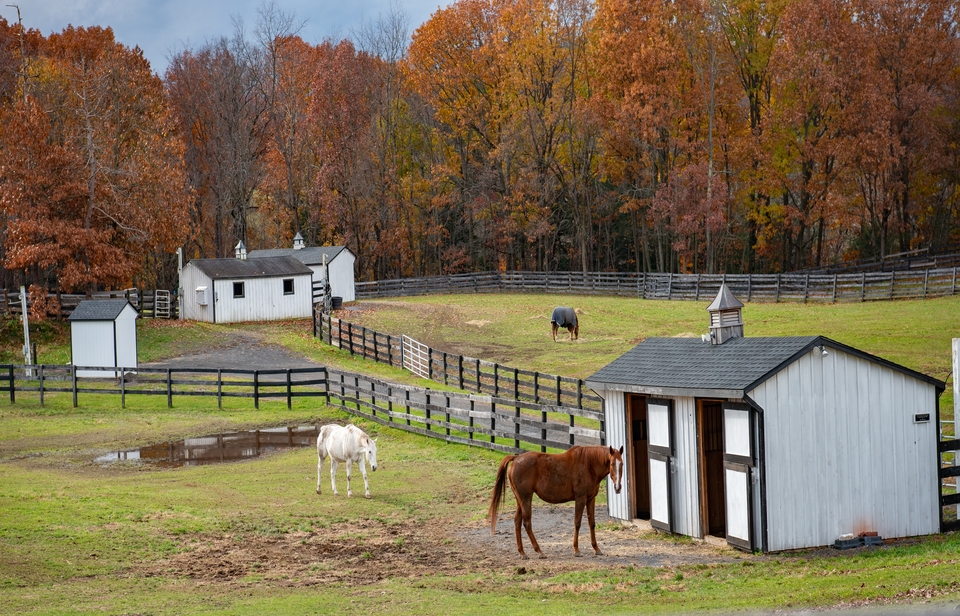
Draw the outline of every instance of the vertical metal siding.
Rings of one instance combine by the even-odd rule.
[[[181,275],[181,283],[183,288],[182,307],[183,312],[181,319],[208,322],[214,322],[214,285],[211,279],[195,266],[189,262],[183,269]],[[199,286],[207,286],[207,306],[197,305],[195,289]]]
[[[603,403],[605,418],[606,444],[616,449],[624,446],[624,464],[621,493],[616,495],[609,477],[606,484],[608,516],[622,520],[631,520],[634,516],[630,510],[629,501],[630,487],[632,479],[632,464],[631,459],[632,453],[627,446],[625,408],[625,393],[617,391],[602,390],[598,392],[604,399]]]
[[[134,308],[128,305],[116,319],[116,330],[117,366],[127,368],[135,368],[138,366],[137,359],[137,343],[136,320],[137,316]]]
[[[890,539],[938,532],[936,468],[935,464],[936,430],[933,422],[914,424],[913,418],[916,413],[929,413],[937,397],[933,386],[870,361],[832,349],[825,358],[815,349],[748,394],[764,409],[766,448],[768,547],[771,551],[829,545],[841,534],[873,530]]]
[[[696,411],[696,402],[694,397],[680,397],[674,399],[675,443],[674,468],[670,474],[673,482],[674,532],[695,537],[702,537],[700,518],[699,487],[699,470],[697,446]]]
[[[71,339],[73,360],[75,366],[107,367],[115,365],[114,346],[113,321],[76,321],[71,324]],[[112,373],[100,371],[87,371],[81,370],[77,372],[77,377],[87,377],[102,378],[110,376]]]
[[[282,276],[267,278],[221,279],[214,281],[214,298],[218,323],[225,323],[249,321],[266,321],[290,318],[309,318],[312,313],[312,283],[310,275],[301,274],[294,276]],[[283,295],[282,280],[294,278],[294,295]],[[244,282],[244,298],[233,298],[233,282]]]
[[[342,250],[331,262],[329,266],[330,272],[330,282],[332,295],[341,297],[344,302],[355,301],[355,275],[354,264],[355,258],[352,254]]]

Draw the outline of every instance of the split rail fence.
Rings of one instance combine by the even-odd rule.
[[[215,397],[219,407],[227,397],[252,398],[256,408],[265,399],[285,399],[289,409],[295,398],[324,398],[325,404],[384,425],[443,440],[511,453],[533,450],[566,449],[575,445],[596,445],[605,443],[603,412],[575,407],[535,403],[506,397],[446,392],[392,383],[368,376],[322,367],[279,370],[259,370],[131,368],[93,368],[65,365],[0,365],[0,397],[8,393],[10,403],[16,403],[17,394],[39,395],[41,406],[51,394],[70,394],[76,408],[82,397],[98,394],[119,396],[121,407],[126,407],[126,397],[132,395],[166,396],[167,406],[173,407],[175,397]],[[77,376],[77,371],[102,370],[105,378],[90,379]]]
[[[116,299],[125,298],[137,309],[142,318],[177,318],[177,307],[174,294],[166,290],[151,290],[130,289],[122,291],[112,291],[96,292],[92,293],[92,299]],[[14,314],[19,315],[21,311],[21,303],[19,290],[0,289],[0,314]],[[83,294],[50,294],[48,298],[58,300],[60,308],[59,317],[64,318],[69,317],[78,304],[87,297]],[[28,309],[31,304],[28,299]]]
[[[524,292],[627,296],[653,300],[688,300],[699,301],[713,299],[724,282],[740,300],[763,302],[819,302],[823,303],[928,298],[955,295],[958,290],[958,267],[912,271],[865,272],[846,274],[680,274],[656,273],[494,271],[454,275],[399,279],[356,283],[356,297],[360,299],[435,294],[509,292]]]
[[[492,362],[437,350],[408,337],[384,334],[317,311],[314,317],[314,333],[326,343],[362,357],[408,370],[421,377],[461,389],[490,395],[496,398],[507,397],[513,400],[588,410],[597,413],[602,413],[602,399],[587,388],[581,379],[521,369]]]

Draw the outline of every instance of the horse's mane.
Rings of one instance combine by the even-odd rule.
[[[571,449],[571,450],[577,461],[591,466],[598,463],[607,466],[609,458],[609,447],[605,446],[578,446]]]

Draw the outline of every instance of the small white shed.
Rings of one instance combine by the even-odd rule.
[[[253,250],[248,253],[249,258],[255,258],[285,256],[292,256],[312,269],[314,273],[314,280],[318,282],[324,279],[323,263],[325,257],[329,271],[331,295],[341,297],[344,302],[354,301],[356,297],[355,290],[355,275],[354,266],[356,257],[346,246],[302,247],[302,239],[298,233],[294,243],[294,248],[288,249],[273,249]]]
[[[181,285],[183,292],[181,318],[216,323],[277,320],[291,318],[310,318],[312,314],[312,270],[292,257],[249,258],[193,259],[181,271]]]
[[[739,303],[724,286],[710,307],[711,333],[700,338],[649,338],[589,377],[586,383],[604,399],[606,441],[609,446],[626,448],[624,488],[619,495],[607,489],[609,515],[622,520],[645,519],[655,528],[695,537],[716,536],[741,549],[775,551],[830,545],[843,535],[875,532],[887,539],[938,533],[944,525],[939,486],[938,399],[946,386],[943,382],[822,336],[788,337],[744,337]]]
[[[81,301],[68,319],[71,326],[71,364],[80,367],[114,367],[135,370],[138,366],[136,321],[139,315],[136,309],[125,299],[110,299],[106,300],[87,300]],[[119,371],[77,370],[77,377],[119,377]]]

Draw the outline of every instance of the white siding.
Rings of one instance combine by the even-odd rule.
[[[181,271],[181,281],[183,294],[181,299],[182,319],[209,322],[214,322],[213,285],[211,279],[192,263],[188,263]],[[207,306],[198,305],[196,301],[196,288],[201,286],[207,287]]]
[[[138,367],[137,351],[137,338],[136,323],[137,315],[136,310],[128,304],[116,319],[116,335],[117,363],[118,367],[127,368],[134,368]]]
[[[71,326],[72,364],[76,366],[85,366],[94,367],[115,366],[114,329],[114,321],[75,321]],[[78,377],[85,377],[104,378],[114,376],[113,372],[99,371],[87,371],[81,370],[76,372]]]
[[[309,318],[312,314],[312,283],[310,275],[296,275],[265,278],[219,279],[213,282],[213,297],[208,299],[215,307],[216,323],[225,323],[251,321],[266,321],[290,318]],[[284,295],[282,280],[294,278],[294,295]],[[233,282],[244,282],[244,298],[234,298],[233,290]]]
[[[332,296],[340,296],[344,302],[354,301],[356,297],[355,292],[355,273],[354,268],[355,256],[347,250],[343,250],[329,263],[331,292]]]
[[[633,465],[630,459],[632,452],[627,445],[625,411],[624,401],[625,397],[623,392],[602,390],[597,392],[604,400],[606,444],[617,449],[624,446],[624,463],[621,494],[615,494],[612,483],[608,478],[606,487],[608,516],[622,520],[629,520],[633,518],[630,511],[629,499]]]
[[[675,443],[674,468],[671,474],[673,483],[674,529],[676,533],[697,537],[702,537],[700,518],[699,493],[699,470],[697,450],[696,402],[694,397],[680,397],[674,399]]]
[[[841,534],[874,530],[887,539],[933,533],[939,530],[935,422],[914,423],[914,414],[929,413],[934,418],[936,397],[935,387],[869,360],[831,349],[824,358],[816,348],[747,394],[764,409],[768,538],[770,551],[829,545]]]

